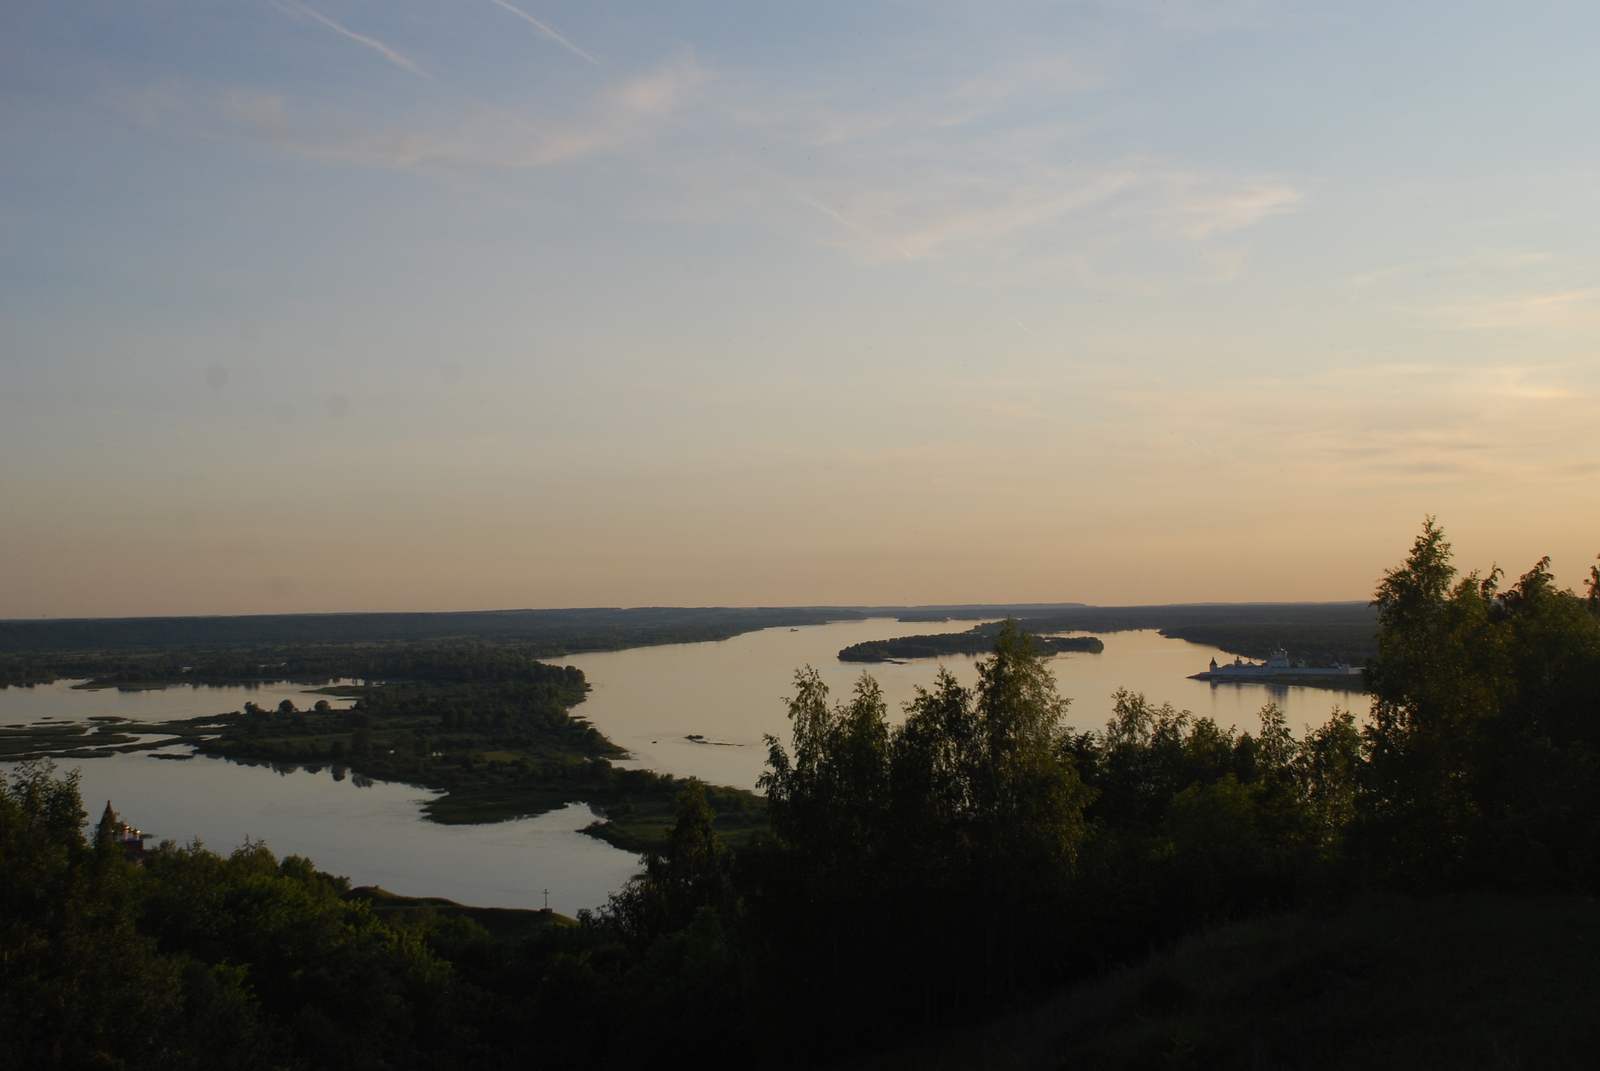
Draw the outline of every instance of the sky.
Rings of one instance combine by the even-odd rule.
[[[1547,553],[1562,584],[1581,584],[1600,541],[1600,6],[1576,3],[1310,2],[656,3],[550,0],[10,0],[0,18],[0,618],[591,606],[1363,600],[1433,514],[1467,566],[1523,572]]]

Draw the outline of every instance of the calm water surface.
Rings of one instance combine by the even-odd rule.
[[[0,725],[50,720],[81,721],[91,717],[114,716],[136,721],[175,720],[240,710],[247,701],[263,707],[275,707],[286,697],[302,708],[307,708],[323,698],[338,710],[350,707],[354,699],[309,694],[315,686],[284,681],[248,685],[226,686],[179,685],[163,688],[122,691],[115,689],[88,690],[74,687],[79,681],[60,680],[44,686],[0,688]],[[329,681],[325,684],[352,683],[345,681]]]
[[[75,761],[92,820],[111,799],[125,819],[158,837],[184,841],[196,838],[224,852],[249,838],[264,839],[278,855],[300,854],[360,885],[377,885],[405,895],[438,895],[481,906],[541,907],[548,887],[551,906],[564,914],[599,905],[637,869],[636,858],[575,831],[595,819],[584,805],[533,818],[480,826],[441,826],[423,820],[420,808],[433,794],[413,786],[334,779],[331,771],[245,766],[203,757],[174,762],[136,753]],[[583,668],[594,689],[578,711],[631,754],[624,764],[752,788],[765,763],[764,733],[787,739],[786,697],[798,666],[815,666],[836,696],[845,697],[864,670],[882,685],[896,720],[917,686],[931,686],[939,661],[867,666],[837,662],[839,649],[863,640],[969,629],[973,623],[901,623],[887,619],[755,632],[722,641],[574,655],[562,661]],[[1075,728],[1100,728],[1110,715],[1112,693],[1120,686],[1237,727],[1255,730],[1260,706],[1271,697],[1287,710],[1292,727],[1322,723],[1336,705],[1365,715],[1366,696],[1313,689],[1211,684],[1185,679],[1223,652],[1148,632],[1105,633],[1103,654],[1062,654],[1051,661]],[[303,708],[321,698],[288,681],[246,688],[189,686],[134,692],[76,690],[59,682],[30,689],[0,689],[0,725],[111,716],[138,721],[190,717],[239,709],[246,701],[272,707],[287,697]],[[942,661],[965,684],[976,682],[975,658],[954,655]]]
[[[846,697],[863,671],[875,677],[884,690],[895,720],[916,686],[931,687],[940,662],[931,658],[900,665],[839,663],[838,650],[864,640],[968,630],[973,622],[905,623],[884,619],[749,633],[724,641],[572,655],[562,661],[583,669],[594,690],[577,711],[633,756],[622,763],[752,788],[766,761],[763,733],[787,740],[786,697],[798,666],[815,666],[836,697]],[[1336,705],[1364,716],[1369,705],[1365,695],[1303,688],[1269,689],[1260,685],[1215,685],[1185,678],[1206,668],[1210,659],[1233,660],[1218,649],[1163,637],[1152,631],[1101,634],[1105,652],[1063,654],[1050,661],[1062,694],[1072,699],[1068,720],[1076,729],[1101,728],[1112,713],[1112,693],[1120,686],[1251,732],[1258,728],[1257,712],[1270,697],[1284,708],[1297,734],[1304,723],[1322,724]],[[975,657],[947,656],[942,663],[967,686],[976,683]]]
[[[60,763],[63,769],[79,769],[84,803],[93,821],[109,799],[127,821],[159,838],[187,842],[195,838],[224,854],[248,838],[262,840],[278,855],[300,854],[360,885],[379,885],[397,894],[442,896],[478,906],[541,907],[548,888],[550,906],[564,914],[599,905],[637,869],[637,858],[576,831],[598,818],[585,804],[528,819],[478,826],[444,826],[423,820],[420,806],[438,794],[414,786],[334,777],[330,767],[313,773],[297,767],[245,766],[202,756],[179,761],[154,759],[148,751]],[[142,721],[195,717],[240,709],[247,700],[269,708],[288,698],[304,709],[323,697],[341,709],[353,701],[310,694],[307,685],[282,682],[245,687],[182,686],[144,691],[80,690],[60,680],[49,686],[0,689],[0,725],[113,716]],[[189,754],[187,747],[161,749],[170,754]]]
[[[543,889],[550,889],[550,906],[564,914],[599,905],[637,869],[635,857],[575,831],[597,818],[587,806],[577,805],[529,819],[479,826],[445,826],[422,820],[419,806],[437,794],[411,786],[380,782],[361,787],[350,777],[337,781],[327,767],[315,774],[302,769],[241,765],[203,756],[181,761],[153,759],[148,753],[130,753],[72,763],[81,770],[83,798],[93,821],[109,799],[127,821],[160,838],[186,842],[196,838],[224,854],[248,838],[264,840],[277,855],[298,854],[312,859],[320,868],[350,877],[356,885],[376,885],[404,895],[434,895],[475,905],[528,908],[544,906]]]

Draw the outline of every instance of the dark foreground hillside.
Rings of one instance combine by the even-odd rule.
[[[1373,1069],[1581,1068],[1595,1066],[1600,1041],[1600,904],[1593,897],[1477,894],[1424,900],[1379,896],[1336,910],[1295,912],[1229,925],[1191,937],[1171,952],[975,1027],[932,1037],[859,1065],[859,1071],[1010,1069],[1017,1071],[1243,1068],[1318,1071]]]

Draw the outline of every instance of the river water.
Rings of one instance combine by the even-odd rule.
[[[162,721],[203,716],[241,709],[247,701],[269,709],[287,698],[303,709],[324,698],[336,709],[347,709],[355,700],[334,696],[306,695],[308,686],[284,681],[258,684],[220,687],[214,686],[179,685],[162,688],[120,690],[111,688],[88,690],[73,686],[78,682],[60,680],[46,686],[0,688],[0,726],[53,720],[78,722],[90,717],[119,717],[132,721]],[[352,683],[347,681],[331,681],[327,684]]]
[[[433,794],[414,786],[336,779],[331,772],[241,765],[204,757],[174,761],[133,753],[66,763],[81,771],[83,797],[92,821],[110,799],[126,820],[161,839],[198,840],[224,852],[250,838],[263,839],[279,855],[300,854],[360,885],[378,885],[404,895],[437,895],[480,906],[539,907],[546,901],[564,915],[600,904],[637,869],[636,857],[576,832],[596,817],[583,805],[533,818],[481,826],[442,826],[422,820],[420,808]],[[797,667],[816,666],[835,695],[844,698],[864,670],[883,686],[895,718],[916,687],[932,685],[939,662],[863,666],[837,662],[838,649],[864,640],[966,630],[972,622],[936,624],[875,620],[749,633],[724,641],[574,655],[562,661],[583,668],[594,689],[577,711],[632,755],[621,763],[752,788],[767,756],[762,734],[787,737],[785,697]],[[1223,652],[1146,632],[1104,634],[1103,654],[1062,654],[1051,661],[1063,694],[1072,699],[1068,721],[1078,728],[1100,728],[1111,712],[1111,693],[1121,686],[1243,729],[1256,729],[1256,712],[1269,697],[1287,710],[1292,727],[1323,722],[1336,705],[1365,715],[1365,696],[1312,689],[1210,684],[1185,679]],[[0,689],[0,725],[113,716],[142,721],[190,717],[238,709],[247,701],[271,707],[287,697],[303,708],[319,698],[288,682],[245,688],[177,687],[145,691],[79,690],[59,681],[47,687]],[[975,658],[954,655],[942,661],[965,684],[975,683]]]
[[[898,665],[840,663],[836,652],[864,640],[967,630],[972,622],[937,624],[871,620],[748,633],[725,641],[579,654],[563,660],[584,670],[593,690],[578,711],[634,757],[624,763],[746,788],[753,787],[767,756],[764,733],[787,741],[786,695],[791,695],[794,671],[806,664],[817,669],[836,698],[847,698],[862,673],[871,674],[883,689],[895,722],[917,686],[931,687],[941,660],[921,659]],[[1163,637],[1152,630],[1100,634],[1106,648],[1101,654],[1065,653],[1050,660],[1061,694],[1071,699],[1068,721],[1077,730],[1102,728],[1112,712],[1113,694],[1120,686],[1242,730],[1257,731],[1257,711],[1270,699],[1284,709],[1297,735],[1304,724],[1321,725],[1336,707],[1364,716],[1370,707],[1365,695],[1310,688],[1270,688],[1257,684],[1214,684],[1186,679],[1206,669],[1210,660],[1233,661],[1218,649]],[[976,656],[946,656],[941,661],[964,685],[976,684]]]
[[[299,854],[359,885],[377,885],[399,894],[441,896],[479,906],[542,907],[549,889],[549,906],[566,915],[601,903],[637,870],[637,858],[576,831],[599,817],[583,804],[531,818],[487,825],[447,826],[424,821],[420,807],[438,794],[414,786],[335,776],[332,769],[240,765],[213,758],[155,759],[152,754],[189,755],[188,747],[64,761],[60,769],[80,771],[82,796],[92,822],[110,800],[125,820],[160,839],[196,840],[225,853],[248,839],[263,840],[279,855]],[[153,722],[239,710],[246,701],[270,708],[287,698],[303,709],[321,698],[342,709],[354,700],[309,694],[307,686],[284,681],[245,687],[176,686],[164,689],[87,691],[62,680],[48,686],[0,689],[0,725],[113,717]]]

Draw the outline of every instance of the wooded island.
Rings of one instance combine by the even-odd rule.
[[[1002,625],[999,621],[977,626],[965,632],[946,634],[921,635],[858,643],[842,649],[837,655],[841,662],[879,663],[956,654],[976,655],[993,653]],[[1104,643],[1095,636],[1078,637],[1034,637],[1036,649],[1046,653],[1078,652],[1101,653],[1104,649]]]

